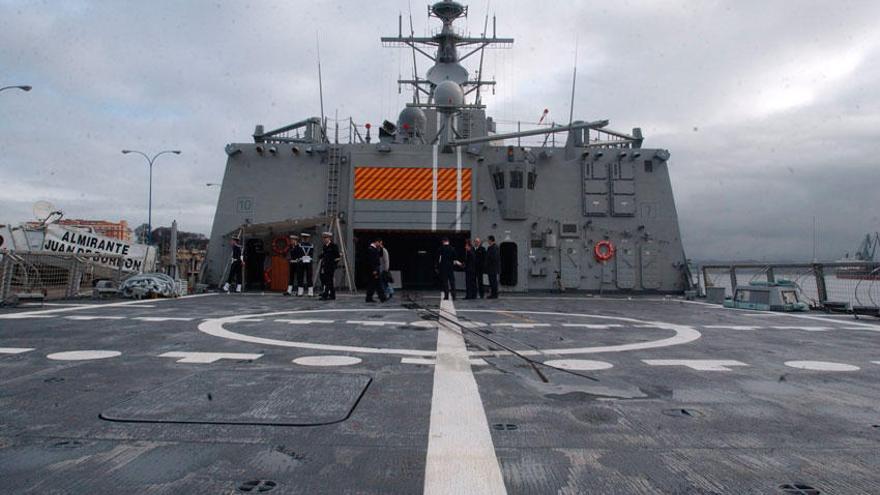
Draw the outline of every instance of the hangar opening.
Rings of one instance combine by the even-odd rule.
[[[382,239],[390,257],[390,270],[395,274],[395,285],[401,284],[404,289],[440,289],[439,276],[435,269],[440,245],[443,238],[448,237],[451,245],[455,248],[458,260],[464,260],[464,241],[469,238],[469,232],[370,230],[357,230],[354,232],[356,285],[358,289],[365,289],[370,275],[367,260],[367,248],[374,239]]]

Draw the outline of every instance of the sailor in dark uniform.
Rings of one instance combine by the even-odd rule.
[[[485,294],[483,276],[486,272],[485,266],[486,248],[483,246],[480,238],[475,238],[474,242],[474,246],[476,266],[476,272],[478,295],[480,299],[484,298]]]
[[[226,282],[223,287],[224,292],[229,292],[232,284],[235,288],[235,292],[240,293],[242,290],[241,278],[242,274],[242,266],[244,261],[242,249],[240,241],[237,237],[233,237],[231,242],[232,244],[231,262],[229,274]]]
[[[465,299],[476,299],[477,295],[477,269],[476,254],[474,248],[469,239],[465,242],[465,259],[464,264],[466,288],[466,292]]]
[[[286,296],[293,295],[295,285],[297,285],[296,280],[299,265],[298,258],[299,236],[292,234],[289,237],[288,262],[289,260],[289,279],[288,277],[289,284],[285,293]]]
[[[297,296],[303,296],[306,291],[309,297],[314,296],[312,263],[314,252],[314,248],[310,241],[310,234],[306,233],[300,233],[301,241],[296,252],[297,254],[298,266],[297,283],[298,287],[297,292]]]
[[[322,287],[321,300],[335,300],[335,286],[334,273],[341,255],[338,246],[332,240],[332,232],[324,232],[322,235],[323,248],[319,258],[319,276]]]
[[[377,241],[374,241],[368,246],[367,257],[369,272],[369,276],[367,284],[366,297],[366,302],[370,303],[375,302],[372,295],[377,294],[381,302],[386,302],[386,295],[381,289],[379,282],[381,267],[382,250]]]
[[[451,293],[453,301],[455,298],[455,290],[454,267],[461,264],[455,258],[455,249],[449,244],[449,239],[444,237],[439,251],[438,264],[439,273],[441,285],[444,293],[444,300],[449,299]]]
[[[488,237],[489,245],[486,254],[486,265],[485,269],[489,279],[490,292],[489,299],[498,299],[498,278],[501,268],[500,254],[499,249],[495,241],[495,237],[491,235]]]

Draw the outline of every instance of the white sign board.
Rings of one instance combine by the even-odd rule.
[[[147,245],[137,244],[103,236],[83,230],[67,228],[57,225],[48,225],[46,229],[41,251],[48,252],[73,253],[89,253],[121,255],[122,270],[134,272],[152,271],[155,263],[155,248]],[[120,260],[108,257],[108,258],[95,258],[95,263],[116,268]]]

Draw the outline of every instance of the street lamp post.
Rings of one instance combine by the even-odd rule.
[[[31,90],[33,86],[25,85],[13,85],[15,86],[10,86],[0,87],[0,91],[2,91],[12,89],[18,89],[22,91],[27,92]]]
[[[123,155],[124,154],[134,153],[142,156],[147,160],[149,167],[149,189],[148,212],[148,218],[146,238],[146,243],[151,245],[151,235],[152,225],[151,220],[152,198],[152,169],[155,161],[160,155],[171,153],[178,155],[182,152],[178,150],[167,150],[161,151],[152,156],[152,158],[143,152],[135,150],[122,150]]]

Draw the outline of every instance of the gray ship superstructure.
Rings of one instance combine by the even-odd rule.
[[[468,37],[455,30],[454,22],[467,15],[467,6],[444,0],[429,7],[429,15],[442,22],[442,28],[431,37],[406,36],[401,25],[399,35],[381,39],[386,46],[408,47],[433,63],[427,74],[398,82],[414,87],[413,98],[394,123],[350,128],[351,143],[338,143],[338,131],[328,128],[327,119],[315,117],[268,132],[258,125],[251,142],[227,145],[228,159],[215,217],[203,280],[212,285],[222,284],[230,256],[229,237],[244,235],[248,287],[264,285],[270,269],[284,264],[272,261],[274,240],[302,230],[334,232],[346,255],[338,277],[342,285],[359,280],[361,252],[372,237],[382,237],[391,254],[392,270],[399,271],[404,287],[430,287],[435,283],[434,251],[445,236],[460,250],[465,238],[496,236],[502,257],[501,286],[508,291],[555,290],[680,292],[686,288],[686,266],[668,169],[669,151],[642,147],[643,137],[639,128],[626,133],[609,130],[607,121],[578,121],[507,134],[496,133],[497,123],[487,116],[481,94],[496,83],[482,78],[484,49],[511,45],[514,41],[494,34]],[[472,73],[461,64],[467,60],[481,67]],[[526,146],[521,141],[530,139],[537,144]]]

